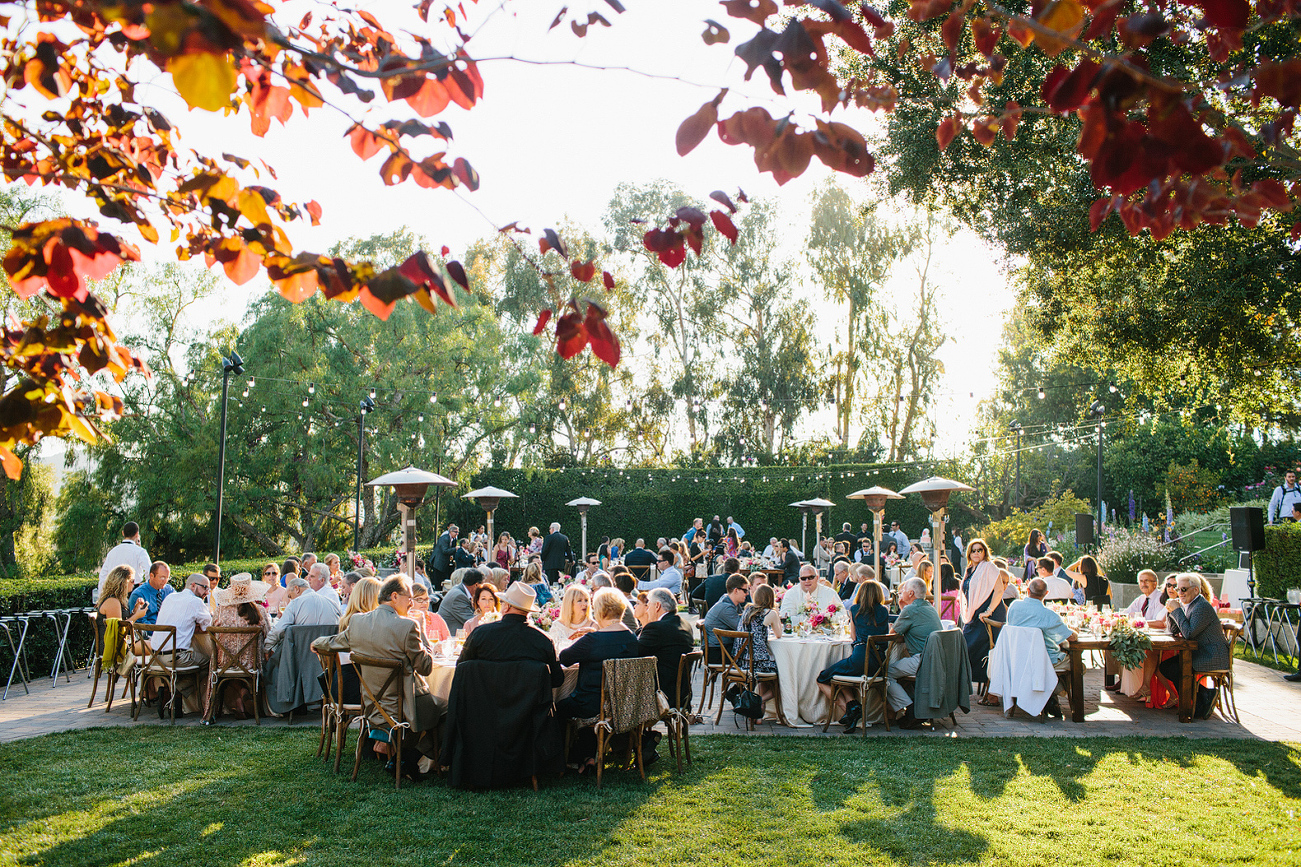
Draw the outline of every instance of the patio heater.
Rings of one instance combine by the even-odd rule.
[[[462,498],[476,500],[479,506],[486,511],[487,533],[490,545],[496,545],[496,539],[494,525],[494,514],[502,499],[519,497],[512,492],[492,486],[488,486],[465,494]]]
[[[806,542],[808,515],[814,508],[809,501],[796,501],[787,505],[800,509],[802,516],[802,523],[801,542],[802,550],[807,548]]]
[[[900,494],[920,493],[925,506],[931,514],[933,549],[933,600],[936,611],[940,611],[942,591],[940,559],[943,549],[944,527],[947,516],[947,504],[952,493],[958,491],[972,492],[974,488],[956,481],[934,476],[904,488]]]
[[[862,499],[874,516],[874,552],[876,575],[876,579],[884,584],[880,560],[880,545],[883,532],[883,522],[884,510],[887,500],[898,499],[905,499],[902,495],[885,487],[876,486],[857,491],[848,495],[848,499]]]
[[[414,583],[415,579],[415,561],[416,529],[415,510],[424,502],[428,488],[432,486],[456,487],[456,482],[437,474],[409,466],[401,470],[385,474],[367,483],[367,487],[393,486],[402,520],[404,561],[406,577]]]
[[[836,504],[823,498],[815,498],[803,502],[813,511],[815,518],[815,548],[820,542],[823,516],[829,508],[833,507]],[[809,555],[806,548],[805,553],[811,563],[813,560],[813,556]]]
[[[567,506],[577,508],[580,514],[581,532],[581,561],[586,564],[587,526],[587,514],[590,507],[601,505],[601,501],[587,497],[580,497],[566,503]]]

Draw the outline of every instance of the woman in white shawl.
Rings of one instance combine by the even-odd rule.
[[[963,631],[968,650],[972,680],[978,684],[987,680],[987,661],[990,648],[989,636],[985,624],[980,619],[981,614],[988,614],[992,620],[1006,621],[1006,610],[1003,595],[1011,576],[1006,570],[999,569],[990,558],[989,548],[983,539],[975,538],[968,543],[964,557],[968,565],[962,586],[963,608],[967,619]],[[1000,704],[997,698],[987,695],[979,703],[991,706]]]

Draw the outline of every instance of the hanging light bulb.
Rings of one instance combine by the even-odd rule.
[[[529,430],[530,434],[536,434],[536,425],[530,425]]]
[[[251,376],[248,381],[247,387],[251,389],[255,386],[255,378]],[[188,380],[188,375],[187,378]]]
[[[315,389],[314,384],[309,384],[308,392],[309,394],[313,394],[315,393]]]
[[[423,423],[425,419],[423,414],[419,414],[418,417],[418,421],[419,423]]]
[[[301,413],[299,413],[298,416],[297,415],[299,421],[302,421],[303,417]]]
[[[305,408],[308,407],[309,403],[308,399],[305,398],[302,402],[302,406]]]
[[[247,388],[242,392],[242,396],[246,398],[249,396],[249,392]]]
[[[369,396],[372,400],[375,399],[376,395],[376,389],[372,387],[369,392]]]
[[[499,408],[501,407],[501,402],[500,398],[496,398],[494,401],[494,407]]]
[[[421,436],[418,441],[418,447],[422,449],[425,448],[425,439]]]
[[[437,391],[431,394],[429,402],[434,405],[437,401]]]
[[[565,411],[566,407],[566,402],[562,399],[559,403],[559,407],[558,407],[561,412]]]
[[[1115,393],[1117,392],[1117,388],[1115,384],[1110,384],[1109,387],[1109,392],[1111,393]]]
[[[1041,400],[1045,399],[1045,390],[1041,385],[1038,389],[1037,397]]]

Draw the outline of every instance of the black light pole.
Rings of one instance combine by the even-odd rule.
[[[233,375],[242,375],[244,371],[242,359],[233,349],[228,357],[222,357],[223,381],[221,423],[220,428],[219,460],[218,479],[216,499],[216,511],[214,533],[214,549],[213,562],[220,565],[221,524],[223,509],[224,471],[227,425],[227,407],[229,379]]]
[[[1098,437],[1097,456],[1097,481],[1098,519],[1098,544],[1101,544],[1101,534],[1104,524],[1105,516],[1102,495],[1102,464],[1103,442],[1103,417],[1106,409],[1101,400],[1095,400],[1090,409],[1090,414],[1097,418],[1097,433]]]
[[[1013,507],[1018,507],[1020,503],[1021,493],[1021,446],[1022,426],[1017,420],[1011,423],[1010,428],[1016,433],[1016,455],[1017,459],[1016,478],[1016,486]]]
[[[375,402],[367,395],[361,399],[359,406],[360,410],[358,418],[359,424],[359,430],[356,477],[356,492],[354,522],[354,540],[353,551],[359,551],[359,527],[361,508],[362,469],[364,445],[364,421],[366,414],[375,409]]]

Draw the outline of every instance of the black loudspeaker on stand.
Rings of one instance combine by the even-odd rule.
[[[1093,545],[1095,541],[1094,532],[1094,516],[1088,513],[1075,513],[1075,524],[1076,542],[1077,546],[1089,546]]]
[[[1233,546],[1235,550],[1248,553],[1248,580],[1249,592],[1254,599],[1255,595],[1254,569],[1251,553],[1265,548],[1263,510],[1258,507],[1231,507],[1229,511]]]

